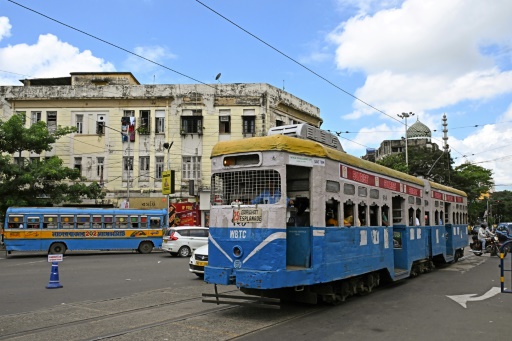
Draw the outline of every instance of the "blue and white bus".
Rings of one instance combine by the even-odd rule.
[[[7,254],[11,254],[14,251],[46,251],[51,254],[64,254],[66,250],[136,250],[141,253],[149,253],[155,248],[161,248],[163,232],[168,226],[168,214],[166,209],[156,210],[122,209],[50,207],[46,208],[34,207],[12,207],[7,209],[4,225],[4,241]]]

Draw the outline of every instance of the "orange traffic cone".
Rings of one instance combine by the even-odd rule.
[[[48,289],[60,288],[64,287],[59,283],[59,281],[58,262],[52,262],[51,274],[49,284],[45,287]]]

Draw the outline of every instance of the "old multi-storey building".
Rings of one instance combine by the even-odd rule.
[[[319,127],[322,122],[318,108],[282,90],[267,84],[184,84],[141,85],[130,72],[113,72],[85,73],[71,73],[70,77],[22,80],[23,86],[0,86],[0,117],[4,120],[17,112],[25,112],[28,125],[41,120],[46,121],[49,130],[60,126],[74,126],[78,131],[57,141],[52,151],[41,155],[22,153],[23,158],[37,158],[57,155],[70,167],[78,168],[88,181],[98,181],[106,191],[105,203],[117,206],[128,199],[131,207],[165,207],[166,200],[161,193],[162,172],[167,169],[174,170],[176,175],[176,198],[188,197],[190,192],[199,199],[202,212],[209,210],[210,160],[211,149],[216,142],[265,135],[269,128],[280,125],[299,123],[307,123]],[[194,188],[189,189],[190,180],[194,180]]]

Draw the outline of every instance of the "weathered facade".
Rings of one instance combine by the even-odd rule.
[[[68,166],[81,169],[82,174],[89,182],[96,181],[103,185],[107,194],[105,204],[119,205],[122,201],[129,199],[131,207],[164,207],[166,201],[161,193],[162,171],[170,169],[176,171],[176,198],[189,197],[189,192],[200,198],[201,209],[209,210],[210,162],[210,152],[217,141],[266,135],[268,129],[277,125],[307,123],[319,127],[322,122],[318,108],[282,90],[267,84],[181,84],[141,85],[130,72],[110,73],[71,73],[70,77],[22,80],[24,86],[0,86],[0,118],[5,120],[18,111],[26,114],[28,125],[43,119],[51,130],[58,126],[75,126],[78,132],[62,138],[56,143],[52,151],[39,155],[26,152],[22,156],[26,158],[36,158],[58,155]],[[194,180],[194,188],[189,190],[190,180]],[[164,146],[165,142],[173,145],[167,150]]]

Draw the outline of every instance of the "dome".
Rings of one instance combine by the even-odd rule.
[[[408,139],[421,138],[431,138],[431,131],[425,124],[421,123],[418,118],[418,120],[407,129],[407,137]]]

